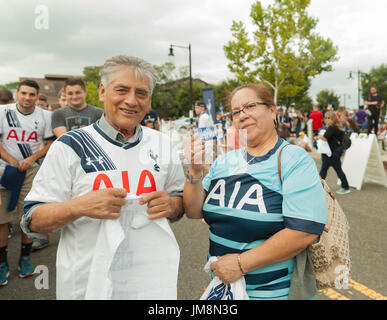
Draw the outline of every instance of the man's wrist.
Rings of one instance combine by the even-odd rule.
[[[172,213],[168,218],[171,222],[175,222],[179,220],[183,217],[184,213],[184,211],[182,203],[182,197],[178,196],[175,197],[171,197],[172,205]]]
[[[31,157],[33,161],[33,162],[37,162],[40,158],[40,156],[36,154],[33,154]]]

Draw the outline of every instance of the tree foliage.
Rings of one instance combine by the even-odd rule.
[[[105,107],[104,106],[103,102],[100,101],[99,96],[99,91],[97,86],[94,82],[90,81],[86,81],[85,83],[87,92],[86,101],[87,103],[98,107],[103,109]]]
[[[230,106],[229,105],[229,96],[234,89],[240,85],[240,83],[235,79],[227,79],[222,81],[218,84],[214,86],[213,86],[215,93],[215,97],[217,106],[219,106],[219,103],[222,103],[225,108],[225,110],[229,110]]]
[[[387,64],[381,64],[381,65],[377,67],[373,67],[367,75],[361,78],[362,94],[363,99],[366,99],[370,91],[371,86],[375,86],[377,89],[379,94],[383,97],[384,101],[386,101],[387,103]]]
[[[17,87],[19,83],[19,81],[15,81],[17,82],[9,82],[4,84],[0,84],[0,89],[7,89],[12,91],[16,91]]]
[[[311,0],[274,0],[273,4],[264,8],[259,0],[252,5],[250,16],[256,29],[251,40],[243,22],[233,21],[231,28],[232,35],[235,39],[224,46],[225,55],[230,62],[228,66],[230,71],[235,74],[239,83],[244,83],[261,81],[267,84],[273,89],[275,102],[279,98],[294,97],[307,86],[310,79],[323,72],[332,70],[332,63],[337,60],[337,49],[330,39],[325,39],[313,31],[317,24],[317,19],[309,16],[307,10]]]
[[[84,74],[83,80],[85,83],[87,92],[86,101],[89,104],[96,106],[100,108],[104,108],[103,102],[100,101],[99,96],[99,91],[100,77],[99,73],[102,67],[103,66],[87,66],[83,68],[83,76]]]
[[[87,82],[91,82],[95,84],[98,89],[101,80],[100,75],[99,73],[102,67],[103,66],[86,66],[85,68],[84,66],[83,72],[84,76],[83,81]]]
[[[326,90],[322,90],[317,94],[316,98],[317,102],[317,106],[321,109],[324,106],[326,106],[333,103],[334,107],[336,108],[339,106],[340,96],[333,91],[335,90],[330,90],[324,89]]]

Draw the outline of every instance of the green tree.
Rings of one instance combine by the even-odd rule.
[[[11,90],[16,90],[19,83],[19,81],[15,81],[17,82],[11,82],[4,84],[0,84],[0,89],[7,89],[13,91]]]
[[[367,75],[362,76],[361,80],[362,94],[363,99],[366,99],[370,91],[371,86],[375,86],[377,88],[378,92],[383,98],[386,103],[387,101],[387,64],[381,64],[380,66],[372,68]]]
[[[103,66],[86,66],[85,68],[84,66],[83,73],[84,74],[83,81],[86,82],[90,82],[94,83],[98,88],[101,80],[99,73],[102,67]]]
[[[325,89],[327,90],[322,90],[317,94],[316,98],[317,102],[317,106],[321,109],[324,106],[326,106],[333,103],[336,109],[339,106],[340,96],[333,91],[335,90],[329,90]]]
[[[189,81],[184,81],[181,85],[176,94],[175,107],[178,111],[173,114],[177,116],[188,115],[191,108],[189,98],[189,93],[190,89],[189,85]],[[206,87],[204,84],[193,81],[192,85],[193,99],[193,103],[198,100],[202,100],[202,89]]]
[[[153,91],[152,100],[152,108],[155,109],[159,116],[163,118],[172,117],[174,116],[179,117],[185,115],[186,117],[191,109],[189,101],[190,92],[189,85],[189,69],[185,66],[178,68],[171,62],[166,62],[158,66],[157,65],[153,66],[157,73],[158,81]],[[192,87],[193,91],[193,101],[201,99],[201,90],[204,85],[198,83],[193,79]]]
[[[267,84],[273,89],[275,103],[279,98],[288,97],[293,97],[308,85],[308,80],[325,71],[331,71],[333,62],[338,60],[337,49],[330,39],[324,39],[314,31],[318,20],[309,16],[306,11],[311,0],[274,0],[273,4],[264,8],[259,0],[252,5],[250,16],[257,30],[253,33],[253,40],[249,40],[249,35],[242,22],[233,21],[231,29],[234,40],[229,42],[224,48],[225,54],[230,63],[228,65],[230,71],[234,73],[240,83],[261,81]]]
[[[234,89],[239,86],[239,82],[235,79],[227,79],[222,81],[218,84],[214,86],[215,96],[217,108],[218,108],[220,102],[222,103],[225,108],[225,110],[229,110],[229,96]]]
[[[87,92],[86,101],[87,103],[98,107],[103,109],[104,107],[103,102],[100,101],[99,96],[99,91],[97,86],[94,82],[88,81],[85,82]]]
[[[308,95],[303,95],[301,99],[298,100],[296,104],[297,108],[295,109],[297,109],[310,112],[312,110],[314,103],[313,99]]]

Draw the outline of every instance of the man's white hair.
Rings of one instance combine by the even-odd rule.
[[[157,75],[155,70],[151,64],[142,59],[136,57],[124,55],[119,55],[106,60],[101,70],[100,69],[101,82],[104,86],[106,88],[112,79],[112,74],[118,69],[123,66],[126,66],[133,70],[136,78],[142,78],[146,77],[149,81],[149,88],[152,93],[157,81]]]

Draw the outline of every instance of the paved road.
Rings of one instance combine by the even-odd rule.
[[[325,300],[336,299],[365,300],[387,298],[387,254],[386,250],[387,236],[387,189],[379,185],[366,183],[360,192],[354,189],[348,194],[337,197],[346,214],[350,224],[350,244],[352,264],[352,281],[349,290],[328,290],[317,295],[317,299]],[[181,249],[181,258],[178,291],[178,298],[183,300],[190,299],[198,299],[209,282],[209,276],[202,269],[206,261],[208,246],[208,227],[202,220],[189,220],[184,218],[172,225]],[[20,251],[20,230],[16,224],[15,232],[9,243],[9,258],[11,275],[7,286],[0,289],[0,299],[55,299],[55,259],[59,233],[52,234],[50,246],[31,255],[34,265],[44,265],[48,267],[49,273],[48,289],[36,289],[35,283],[44,284],[38,276],[26,279],[17,279],[17,257]],[[337,177],[331,169],[326,180],[333,190],[338,190]],[[322,162],[315,156],[318,168]]]

